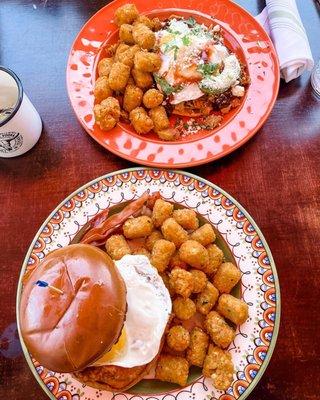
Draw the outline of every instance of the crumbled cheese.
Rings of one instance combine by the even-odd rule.
[[[234,54],[230,54],[224,61],[224,68],[220,75],[214,76],[210,76],[205,78],[201,81],[200,86],[203,91],[207,93],[212,93],[217,94],[222,93],[231,87],[235,85],[235,83],[240,76],[241,70],[240,64],[237,58]]]
[[[238,97],[243,97],[245,92],[245,90],[243,86],[237,85],[232,88],[232,95]]]

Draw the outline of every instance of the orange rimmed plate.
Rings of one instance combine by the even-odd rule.
[[[93,90],[96,74],[96,66],[102,55],[102,49],[108,43],[114,43],[117,39],[117,27],[113,21],[114,12],[120,6],[129,2],[125,0],[117,0],[107,5],[99,11],[84,25],[72,46],[67,65],[67,88],[71,103],[78,119],[88,134],[108,150],[121,157],[134,162],[151,166],[170,168],[175,167],[187,167],[203,164],[220,158],[235,150],[251,138],[266,120],[272,109],[278,93],[280,75],[278,62],[276,53],[268,35],[253,16],[236,4],[228,0],[212,0],[208,2],[200,2],[196,0],[154,0],[150,1],[138,0],[134,2],[141,13],[164,18],[174,13],[185,17],[194,16],[197,21],[209,25],[213,19],[221,25],[226,44],[247,66],[251,81],[241,105],[226,115],[221,126],[215,129],[188,136],[173,142],[160,141],[155,134],[139,135],[128,124],[120,123],[109,132],[104,132],[94,123],[93,108],[94,101]]]

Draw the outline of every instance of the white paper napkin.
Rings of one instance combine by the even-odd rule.
[[[266,7],[256,18],[268,33],[272,40],[276,49],[278,55],[280,66],[281,76],[287,82],[300,76],[306,70],[312,70],[314,63],[307,35],[300,17],[295,0],[266,0]]]

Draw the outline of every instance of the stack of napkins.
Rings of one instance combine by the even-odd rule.
[[[256,18],[268,33],[272,40],[278,55],[280,66],[281,76],[287,82],[300,76],[306,70],[312,70],[314,63],[307,35],[300,17],[295,0],[266,0],[266,7]]]

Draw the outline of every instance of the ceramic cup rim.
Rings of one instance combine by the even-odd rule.
[[[15,115],[19,109],[21,105],[23,97],[23,87],[21,82],[17,75],[10,69],[0,65],[0,71],[3,71],[11,76],[15,81],[18,88],[18,99],[14,107],[14,109],[12,113],[0,123],[0,128],[7,124]]]

